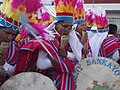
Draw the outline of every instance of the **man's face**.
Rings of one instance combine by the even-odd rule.
[[[78,24],[78,27],[77,25],[76,31],[80,33],[85,32],[86,32],[87,27],[85,22],[83,23]]]
[[[16,31],[11,30],[7,28],[2,28],[0,31],[0,42],[8,42],[12,41],[15,37],[17,33]]]
[[[58,22],[56,25],[56,29],[58,33],[62,36],[63,35],[68,35],[72,29],[73,23],[72,25],[72,21],[65,21],[61,22]]]

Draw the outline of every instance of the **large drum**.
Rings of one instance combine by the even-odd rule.
[[[31,72],[23,72],[25,73],[21,73],[16,75],[12,77],[6,81],[4,83],[1,87],[0,90],[57,90],[52,81],[53,80],[51,80],[47,77],[39,73]]]
[[[84,59],[79,63],[76,65],[74,72],[74,77],[76,86],[76,90],[120,90],[120,66],[114,61],[110,59],[101,57],[98,57],[94,58],[88,58]]]

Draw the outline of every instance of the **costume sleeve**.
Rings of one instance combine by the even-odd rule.
[[[18,74],[19,73],[26,71],[28,67],[30,66],[32,67],[33,65],[30,65],[31,54],[33,53],[30,51],[29,50],[21,50],[18,57],[18,59],[16,64],[16,67],[14,72],[14,75]],[[35,56],[34,58],[36,58]],[[34,59],[35,60],[35,59]],[[35,62],[35,61],[34,62]],[[33,63],[32,63],[33,64]]]
[[[9,47],[6,51],[5,57],[5,61],[9,64],[13,66],[16,64],[16,58],[18,51],[18,46],[16,45],[17,43],[13,41],[11,42],[10,43]]]
[[[75,56],[78,61],[81,61],[82,57],[82,50],[83,46],[80,42],[75,32],[76,31],[71,31],[70,34],[69,43],[72,50]]]
[[[67,58],[71,59],[69,60],[74,60],[76,58],[74,54],[73,53],[68,51],[67,54]]]
[[[117,49],[112,56],[112,58],[114,61],[118,61],[120,59],[119,52]]]
[[[14,72],[15,66],[13,66],[9,64],[6,62],[5,63],[3,66],[3,67],[6,71],[9,76],[12,76],[13,72]]]
[[[39,52],[37,62],[36,64],[37,68],[41,69],[42,70],[43,70],[53,67],[49,58],[48,59],[48,54],[45,52],[41,50],[39,50]]]

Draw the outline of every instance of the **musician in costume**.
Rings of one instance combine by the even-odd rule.
[[[17,13],[15,14],[18,14],[18,16],[16,17],[19,21],[22,21],[22,23],[24,23],[24,20],[23,21],[21,20],[21,18],[24,19],[26,19],[28,23],[29,22],[41,23],[39,22],[44,21],[43,25],[44,24],[50,19],[50,18],[49,14],[47,12],[42,12],[42,10],[40,9],[39,11],[39,8],[43,5],[40,3],[39,2],[37,6],[36,3],[40,1],[35,1],[37,2],[33,3],[33,6],[35,6],[34,9],[32,7],[28,7],[31,5],[27,4],[25,4],[28,2],[26,1],[25,0],[26,3],[21,2],[12,1],[10,4],[11,5],[11,9],[10,10],[14,8],[14,11],[15,9]],[[15,67],[16,65],[17,58],[20,48],[25,44],[29,42],[29,39],[30,41],[33,37],[34,39],[34,37],[29,30],[27,30],[24,24],[21,25],[21,30],[20,30],[18,35],[16,37],[14,41],[13,39],[10,43],[8,50],[7,49],[6,54],[5,56],[6,62]],[[9,76],[12,76],[13,70],[14,72],[14,68],[11,70],[9,70]],[[24,9],[21,12],[21,7],[22,6],[23,6],[24,4],[25,6],[26,7],[22,7]],[[41,12],[43,13],[41,13],[41,17],[40,19],[38,13]],[[26,16],[24,17],[22,17],[22,13]],[[14,12],[12,12],[13,13],[14,15]],[[17,5],[19,6],[15,6]],[[21,5],[20,7],[19,5]]]
[[[8,72],[7,71],[8,77],[11,77],[15,67],[16,66],[17,56],[19,52],[19,50],[24,44],[28,43],[30,38],[28,36],[28,31],[23,29],[23,25],[21,29],[19,32],[19,33],[14,40],[10,41],[9,46],[6,50],[4,58],[5,62],[6,62],[4,66],[7,70]],[[8,64],[11,65],[11,69],[7,66]],[[6,68],[7,67],[9,68]]]
[[[22,21],[21,18],[22,14],[23,14],[31,20],[34,21],[35,19],[33,18],[36,18],[32,16],[34,11],[37,11],[35,10],[41,7],[41,4],[38,3],[39,1],[33,1],[33,6],[37,6],[35,7],[34,8],[34,9],[30,7],[27,6],[30,6],[28,2],[27,4],[27,1],[25,1],[23,6],[22,7],[22,2],[20,2],[16,0],[3,0],[3,4],[1,6],[1,10],[0,25],[1,29],[0,33],[1,39],[0,41],[10,42],[10,46],[5,56],[4,61],[5,59],[5,64],[2,66],[6,74],[6,76],[1,72],[2,75],[4,75],[4,77],[8,76],[7,78],[11,76],[12,76],[14,69],[16,65],[16,60],[19,49],[20,47],[21,49],[21,45],[24,45],[20,43],[18,38],[19,38],[21,31],[20,32],[21,22]],[[30,9],[25,9],[25,7],[27,7]],[[37,3],[39,4],[37,5],[35,4]],[[23,35],[23,31],[22,34],[20,35]],[[0,83],[2,84],[4,82]],[[25,19],[24,17],[23,19]],[[2,78],[0,79],[2,80]]]
[[[45,75],[46,75],[52,79],[54,83],[58,90],[75,90],[74,85],[73,72],[75,64],[71,59],[70,61],[68,57],[67,59],[67,48],[66,44],[68,43],[63,44],[64,42],[68,42],[69,37],[68,35],[72,29],[73,23],[73,13],[76,0],[71,1],[67,0],[64,1],[60,0],[55,0],[56,12],[56,21],[52,23],[49,27],[49,30],[51,26],[53,31],[52,33],[53,34],[54,32],[54,38],[46,38],[46,35],[50,33],[46,32],[43,32],[44,34],[41,33],[37,39],[37,37],[31,40],[30,41],[30,42],[24,45],[20,50],[20,52],[18,56],[18,62],[17,62],[14,74],[15,75],[19,73],[29,71],[33,71],[37,72],[42,73]],[[42,29],[37,26],[39,25],[34,23],[30,24],[33,27],[37,30],[41,30]],[[55,26],[54,30],[53,30],[53,26]],[[48,29],[47,27],[46,31]],[[67,41],[64,41],[65,40]]]
[[[1,4],[1,9],[0,13],[1,11],[0,20],[0,43],[3,42],[8,42],[9,43],[15,39],[19,32],[21,24],[19,20],[17,20],[15,16],[17,14],[12,14],[14,13],[12,12],[10,3],[7,3],[10,1],[6,0],[3,0],[3,4]],[[5,60],[5,64],[1,67],[4,68],[0,70],[5,72],[1,72],[1,82],[0,80],[1,84],[3,83],[2,79],[5,79],[7,74],[8,74],[9,70],[8,72],[8,68],[10,70],[12,70],[14,67],[7,62]],[[4,56],[3,54],[2,57]],[[16,13],[16,11],[14,12]]]
[[[77,50],[78,53],[78,50],[80,54],[80,52],[83,54],[78,56],[82,56],[81,59],[84,58],[87,53],[87,49],[85,49],[86,43],[88,38],[87,27],[85,19],[85,11],[83,3],[84,5],[84,1],[82,0],[77,0],[75,8],[74,19],[75,32],[76,32],[78,39],[79,37],[79,42],[82,44],[81,49],[78,49],[76,46]]]
[[[98,8],[93,14],[94,18],[94,22],[93,25],[95,31],[96,29],[96,32],[89,41],[89,45],[91,49],[91,53],[92,55],[90,56],[95,57],[96,57],[100,56],[110,58],[112,59],[112,55],[113,55],[114,59],[113,57],[113,60],[117,61],[119,58],[119,54],[117,50],[117,54],[117,55],[112,54],[116,51],[116,49],[119,50],[118,44],[117,47],[115,43],[115,45],[116,46],[111,46],[114,45],[114,43],[110,42],[109,43],[109,38],[107,42],[107,40],[104,40],[109,36],[109,32],[111,35],[111,33],[113,34],[111,31],[112,31],[111,27],[110,25],[110,29],[109,31],[107,16],[106,18],[106,13],[104,9],[103,10],[100,8]],[[117,31],[115,30],[114,30],[114,35]],[[117,40],[115,39],[114,39],[113,42]],[[114,48],[114,49],[111,48],[115,47]],[[116,43],[117,43],[118,42],[114,42]],[[107,47],[110,46],[112,47]]]
[[[101,8],[97,8],[93,11],[96,11],[93,13],[94,19],[94,25],[93,26],[95,30],[96,28],[96,33],[95,34],[89,41],[89,42],[91,49],[92,57],[98,57],[98,55],[101,44],[106,37],[107,37],[108,33],[108,23],[105,10]]]

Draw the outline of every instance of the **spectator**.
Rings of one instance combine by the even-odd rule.
[[[109,24],[109,28],[108,35],[103,41],[100,48],[99,53],[100,56],[109,58],[115,60],[113,61],[118,61],[120,59],[119,52],[120,47],[117,41],[117,36],[116,38],[117,32],[117,25],[113,24]]]

